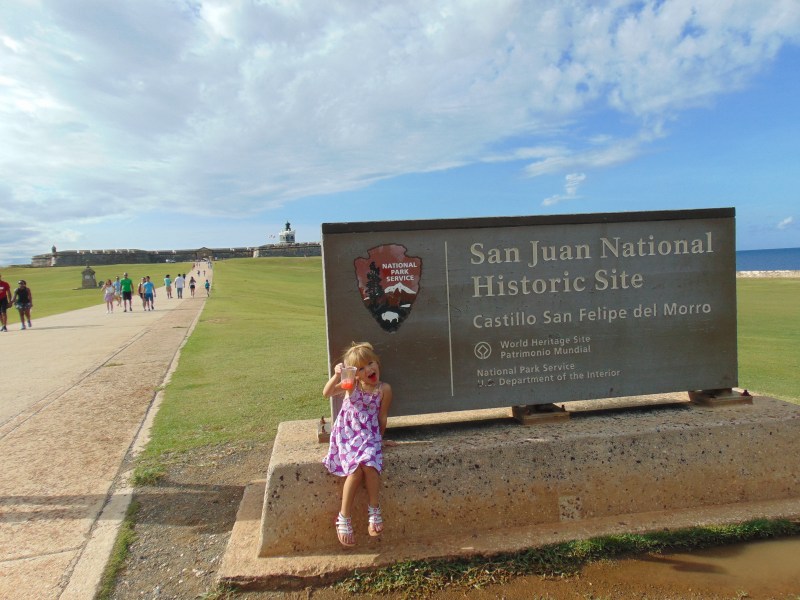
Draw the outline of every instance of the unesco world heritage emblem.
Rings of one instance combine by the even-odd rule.
[[[367,258],[359,257],[353,261],[359,289],[364,305],[382,329],[391,333],[395,332],[409,315],[418,294],[422,268],[422,260],[418,257],[407,256],[407,247],[397,244],[392,244],[370,248]]]

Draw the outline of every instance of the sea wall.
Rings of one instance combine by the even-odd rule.
[[[736,276],[739,278],[800,278],[800,271],[794,270],[785,270],[783,271],[737,271]]]
[[[32,256],[31,267],[103,265],[120,264],[149,264],[173,262],[192,262],[205,259],[222,260],[234,258],[277,257],[304,257],[321,255],[321,245],[317,242],[309,243],[283,244],[270,244],[261,246],[228,248],[205,248],[174,250],[111,249],[95,250],[71,250],[54,252]]]

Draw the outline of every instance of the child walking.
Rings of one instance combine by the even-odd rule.
[[[104,300],[106,304],[107,314],[113,313],[114,302],[116,290],[110,278],[107,280],[102,289],[104,296]]]
[[[342,407],[332,427],[328,454],[323,462],[330,473],[345,478],[340,510],[335,525],[339,542],[347,548],[355,545],[351,514],[352,504],[358,488],[363,484],[368,494],[368,531],[371,536],[379,536],[383,530],[383,522],[379,501],[380,474],[383,466],[382,444],[392,397],[391,385],[380,380],[380,361],[371,344],[354,342],[345,352],[340,363],[335,366],[333,375],[323,388],[323,396],[330,397],[344,393],[341,383],[341,374],[344,367],[356,367],[356,379],[354,388],[346,392]]]

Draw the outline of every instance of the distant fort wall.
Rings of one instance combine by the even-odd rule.
[[[72,266],[126,264],[150,264],[172,262],[192,262],[205,259],[220,260],[235,258],[284,257],[298,257],[321,256],[321,246],[319,242],[310,242],[306,243],[292,243],[268,244],[260,246],[233,248],[206,248],[175,250],[160,250],[150,251],[134,249],[78,250],[57,251],[33,256],[31,262],[31,267]]]

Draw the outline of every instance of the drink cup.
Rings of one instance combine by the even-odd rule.
[[[341,371],[341,378],[340,387],[345,390],[350,391],[354,389],[355,385],[356,367],[350,366],[344,366]]]

